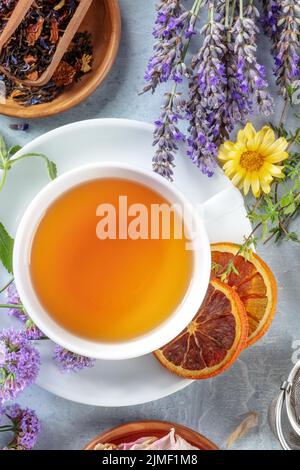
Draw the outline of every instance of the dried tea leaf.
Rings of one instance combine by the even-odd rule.
[[[240,424],[228,438],[226,443],[226,447],[229,449],[233,446],[235,442],[243,437],[248,433],[254,428],[258,426],[259,420],[258,414],[254,412],[250,412],[244,419]]]

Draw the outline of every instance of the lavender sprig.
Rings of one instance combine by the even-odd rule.
[[[160,117],[155,123],[154,140],[153,145],[158,147],[153,158],[153,170],[162,176],[171,181],[173,180],[173,173],[175,154],[177,152],[179,142],[185,141],[185,137],[178,127],[178,122],[183,119],[186,112],[185,103],[181,98],[181,94],[177,92],[177,85],[181,82],[184,75],[188,77],[191,75],[191,71],[185,64],[185,60],[190,42],[195,33],[195,28],[201,5],[206,1],[202,0],[195,0],[193,5],[186,18],[186,27],[184,36],[186,40],[185,44],[181,43],[180,54],[177,59],[177,63],[173,68],[172,77],[175,82],[172,92],[165,94],[165,96]],[[183,27],[180,36],[180,41],[182,41],[183,31]],[[164,60],[167,60],[165,56]]]
[[[273,111],[273,101],[266,90],[268,85],[265,79],[265,69],[257,60],[257,49],[256,36],[259,31],[256,21],[260,16],[259,12],[251,0],[244,11],[242,0],[239,9],[239,15],[237,19],[233,24],[231,34],[231,40],[229,44],[229,51],[233,59],[233,63],[232,67],[235,74],[234,81],[235,87],[235,96],[239,101],[239,121],[244,124],[248,114],[252,112],[254,100],[257,104],[260,112],[268,117]]]
[[[212,176],[216,165],[215,161],[217,153],[217,148],[224,135],[228,135],[229,130],[226,125],[224,117],[226,113],[227,82],[226,71],[223,60],[227,50],[225,43],[225,29],[222,20],[222,11],[218,11],[218,17],[214,17],[214,7],[213,2],[210,2],[209,9],[209,22],[202,28],[201,32],[204,36],[204,40],[199,52],[192,62],[192,67],[194,71],[194,76],[190,79],[189,90],[189,98],[187,104],[187,109],[189,121],[189,136],[188,143],[189,147],[188,154],[191,159],[201,170],[205,174]]]
[[[162,112],[160,118],[155,123],[154,140],[153,145],[158,147],[153,158],[153,170],[162,176],[171,181],[173,180],[174,154],[178,149],[178,143],[183,142],[185,137],[179,129],[177,125],[179,120],[183,119],[183,115],[185,104],[180,98],[180,95],[176,93],[175,88],[172,93],[167,93],[162,107]]]
[[[280,92],[285,99],[288,94],[288,90],[298,88],[297,81],[300,77],[300,40],[299,36],[300,16],[300,0],[282,0],[275,5],[273,1],[264,1],[265,9],[265,28],[273,40],[273,45],[272,50],[275,60],[275,68],[274,72],[276,77],[276,82],[280,89]]]
[[[3,330],[0,334],[0,402],[4,403],[5,401],[13,399],[28,386],[34,383],[38,374],[40,363],[40,356],[38,351],[33,347],[25,336],[23,332],[17,332],[12,329],[7,330]]]
[[[32,450],[35,445],[41,428],[40,422],[35,412],[28,408],[22,409],[18,404],[14,404],[1,409],[0,410],[0,432],[11,432],[14,434],[12,439],[8,445],[2,450]],[[4,417],[9,420],[9,424],[3,425],[1,422]]]
[[[158,84],[168,81],[170,77],[177,82],[182,82],[182,75],[186,73],[185,65],[181,59],[182,53],[184,46],[184,37],[183,32],[190,13],[183,8],[180,0],[160,0],[157,10],[157,17],[153,31],[153,35],[156,40],[154,44],[154,54],[150,59],[145,76],[146,83],[148,82],[143,91],[146,92],[150,90],[154,93]],[[190,22],[188,29],[188,34],[193,34],[193,26]]]

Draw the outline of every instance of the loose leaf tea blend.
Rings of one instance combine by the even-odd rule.
[[[79,0],[65,0],[61,1],[55,0],[37,0],[29,11],[20,25],[2,50],[0,56],[0,62],[7,72],[17,79],[36,81],[49,66],[53,58],[59,42],[79,4]],[[51,101],[64,91],[64,88],[79,80],[83,75],[91,70],[93,58],[92,38],[88,32],[80,32],[75,34],[74,38],[52,78],[47,84],[41,87],[27,87],[7,77],[4,73],[0,75],[0,80],[5,83],[7,97],[13,99],[23,106],[30,106]],[[16,2],[7,0],[0,8],[0,34],[4,28],[12,12]]]

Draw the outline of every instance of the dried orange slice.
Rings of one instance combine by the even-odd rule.
[[[182,333],[170,343],[158,350],[154,354],[161,364],[170,371],[185,378],[198,379],[206,379],[219,374],[231,366],[244,348],[248,337],[248,322],[244,307],[236,292],[229,286],[218,280],[213,280],[210,284],[206,297],[200,309],[194,319]]]
[[[253,253],[248,261],[243,255],[236,256],[240,249],[240,246],[232,243],[219,243],[212,245],[212,259],[215,269],[212,276],[217,276],[224,271],[230,262],[233,262],[237,271],[229,274],[227,281],[228,285],[234,288],[244,305],[248,317],[249,325],[249,337],[247,343],[247,347],[258,341],[266,332],[269,328],[271,324],[275,314],[277,303],[277,285],[276,280],[271,270],[259,256]]]

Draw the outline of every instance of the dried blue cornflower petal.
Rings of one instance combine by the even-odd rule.
[[[10,129],[20,131],[27,131],[29,128],[29,124],[27,123],[23,123],[21,124],[11,124],[9,125]]]

